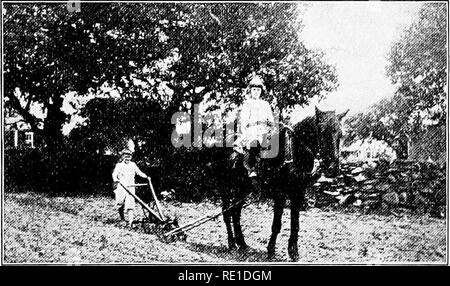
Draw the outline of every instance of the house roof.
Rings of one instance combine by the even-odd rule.
[[[16,124],[16,123],[21,121],[24,119],[20,116],[14,116],[12,117],[6,117],[4,118],[5,122],[5,126],[6,125]]]
[[[30,130],[31,128],[31,126],[27,123],[25,122],[21,116],[12,116],[10,117],[6,117],[4,118],[5,128],[7,130],[15,129],[22,130]]]

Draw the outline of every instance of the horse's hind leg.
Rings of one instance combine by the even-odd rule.
[[[284,195],[280,194],[281,195],[276,196],[274,202],[274,214],[272,226],[272,232],[268,245],[267,249],[268,251],[268,259],[272,259],[275,255],[275,249],[277,237],[281,229],[282,219],[283,210],[284,210],[285,199]]]
[[[233,217],[233,222],[234,232],[236,243],[240,249],[245,250],[247,247],[247,243],[246,245],[244,237],[243,235],[241,226],[240,221],[243,202],[242,202],[234,209],[233,210],[232,219]]]
[[[236,247],[235,240],[233,233],[231,222],[231,211],[225,211],[223,214],[223,218],[225,223],[228,237],[228,243],[229,249],[233,249]],[[227,199],[222,199],[223,206],[222,204],[222,210],[227,210],[230,206],[230,201]]]
[[[299,256],[298,253],[298,243],[299,221],[299,213],[301,206],[302,203],[301,196],[297,195],[291,195],[290,197],[291,225],[291,233],[288,244],[288,252],[290,257],[292,261],[298,261]]]

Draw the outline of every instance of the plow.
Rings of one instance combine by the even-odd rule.
[[[131,195],[142,208],[145,216],[140,220],[134,222],[140,224],[145,233],[156,234],[158,237],[167,242],[172,242],[176,240],[181,240],[185,241],[187,238],[186,232],[205,223],[216,219],[239,204],[243,203],[247,197],[244,197],[234,203],[226,209],[215,213],[203,216],[180,226],[177,218],[171,218],[165,215],[163,212],[162,206],[157,197],[154,188],[150,179],[148,179],[148,184],[135,184],[126,186],[121,182],[118,183],[125,189],[127,193]],[[128,188],[133,187],[144,187],[149,186],[156,209],[156,211],[152,208]],[[247,202],[245,206],[249,205],[252,202]]]
[[[187,237],[184,231],[178,231],[173,234],[169,236],[165,235],[168,231],[179,229],[178,220],[169,217],[164,214],[161,204],[158,199],[155,192],[154,188],[150,179],[148,179],[148,184],[136,184],[125,186],[122,182],[118,182],[125,190],[129,195],[131,195],[142,208],[144,215],[144,217],[140,220],[135,221],[135,223],[140,224],[144,232],[154,234],[167,241],[172,241],[177,239],[182,240],[186,240]],[[155,204],[156,210],[153,209],[139,197],[128,188],[135,187],[143,187],[148,186],[150,190]]]

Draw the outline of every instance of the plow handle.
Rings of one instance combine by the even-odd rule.
[[[152,195],[155,201],[158,212],[161,218],[164,219],[164,216],[162,212],[162,208],[157,197],[152,184],[151,179],[152,178],[148,177],[148,184],[149,184]]]
[[[154,216],[160,220],[161,222],[164,219],[157,214],[144,202],[137,196],[130,191],[123,183],[119,181],[119,183],[132,197],[136,199],[139,203],[143,207],[148,211]]]

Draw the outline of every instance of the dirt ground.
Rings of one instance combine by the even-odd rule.
[[[119,220],[112,197],[51,197],[34,193],[4,193],[4,219],[3,223],[4,263],[61,263],[65,264],[92,263],[148,263],[152,264],[183,263],[193,264],[200,263],[290,263],[287,251],[287,243],[289,235],[289,209],[285,209],[283,217],[283,227],[277,243],[277,258],[271,261],[266,261],[266,247],[270,234],[272,215],[271,203],[254,203],[244,209],[242,217],[243,231],[250,249],[246,252],[228,251],[225,226],[221,217],[191,230],[187,233],[187,240],[168,243],[163,241],[154,234],[147,234],[139,230],[132,230]],[[368,263],[372,264],[413,262],[418,263],[446,263],[446,220],[437,219],[424,215],[405,214],[401,217],[392,215],[362,215],[356,212],[328,211],[317,209],[311,209],[301,213],[300,221],[299,244],[300,263]],[[168,217],[178,217],[181,225],[206,214],[216,213],[220,209],[220,205],[209,202],[199,204],[164,202],[163,206]],[[142,210],[138,208],[138,215],[142,215]]]

